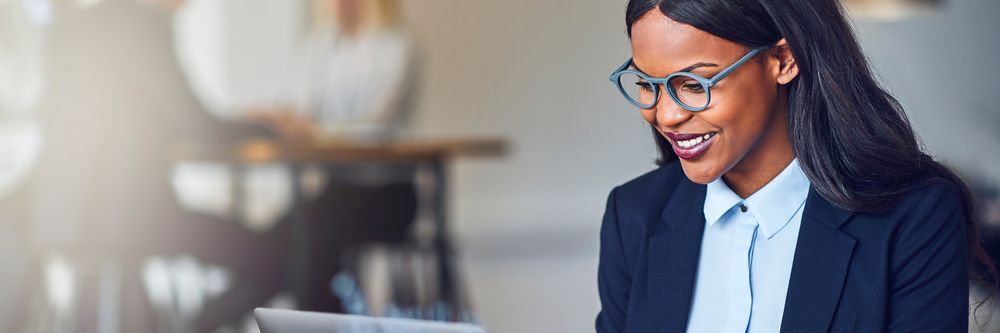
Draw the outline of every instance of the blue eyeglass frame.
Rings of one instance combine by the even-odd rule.
[[[676,72],[666,77],[661,78],[651,77],[640,71],[627,69],[633,62],[633,58],[629,58],[626,62],[614,71],[609,78],[613,85],[617,87],[622,96],[632,104],[642,109],[647,109],[651,108],[657,104],[660,96],[659,90],[661,86],[666,89],[673,101],[684,109],[694,112],[698,112],[707,109],[711,102],[711,92],[710,88],[726,77],[742,65],[759,53],[769,48],[771,46],[761,46],[750,51],[739,60],[724,69],[710,79],[688,72]],[[677,97],[676,93],[669,84],[669,80],[681,76],[693,79],[699,83],[703,88],[706,95],[706,104],[700,107],[690,106],[683,102]],[[651,84],[653,90],[654,98],[651,104],[643,104],[632,99],[625,90],[620,81],[620,77],[626,74],[633,74],[638,76]]]

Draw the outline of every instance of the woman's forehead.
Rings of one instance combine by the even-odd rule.
[[[636,67],[653,76],[664,76],[677,71],[694,63],[701,62],[717,63],[724,62],[734,56],[739,57],[744,50],[737,44],[723,39],[689,25],[677,22],[664,15],[658,10],[653,10],[648,12],[633,24],[631,31],[631,43],[634,62]]]

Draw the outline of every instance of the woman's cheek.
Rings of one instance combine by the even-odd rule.
[[[640,113],[642,117],[647,123],[651,124],[655,124],[654,120],[655,116],[655,112],[653,110],[649,109],[640,109]]]

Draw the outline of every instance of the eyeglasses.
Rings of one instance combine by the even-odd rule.
[[[612,73],[609,79],[629,102],[642,109],[649,109],[656,105],[660,96],[660,86],[665,87],[672,100],[686,110],[697,112],[707,109],[711,101],[711,92],[710,88],[730,74],[743,64],[760,52],[770,47],[764,46],[752,50],[736,62],[726,68],[710,79],[685,71],[677,72],[663,78],[651,77],[637,70],[628,70],[633,61],[632,57]]]

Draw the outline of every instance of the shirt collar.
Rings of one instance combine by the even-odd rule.
[[[704,212],[707,224],[710,226],[721,219],[726,213],[739,203],[745,203],[749,208],[748,212],[753,216],[760,226],[761,230],[767,238],[771,238],[786,225],[800,208],[806,200],[811,183],[800,168],[797,159],[793,159],[783,171],[762,188],[746,199],[742,199],[729,188],[721,177],[707,185]]]

